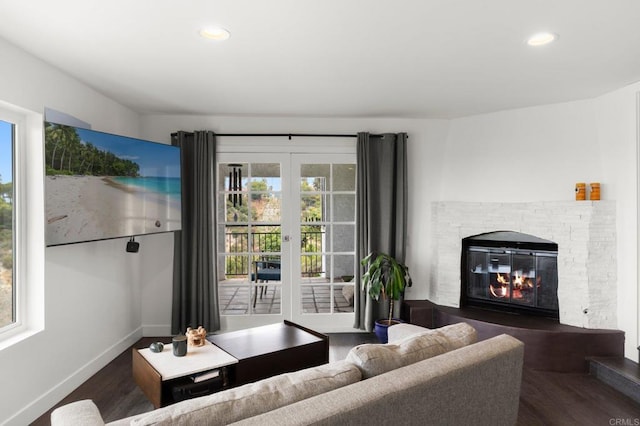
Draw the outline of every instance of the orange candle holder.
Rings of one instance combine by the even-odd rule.
[[[601,195],[600,190],[600,183],[596,182],[592,183],[590,183],[590,200],[600,200]]]
[[[586,183],[576,183],[575,188],[576,196],[575,194],[575,199],[579,201],[586,200]]]

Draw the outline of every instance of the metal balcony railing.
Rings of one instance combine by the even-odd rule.
[[[225,237],[225,277],[237,277],[246,276],[250,273],[252,261],[260,260],[274,260],[280,256],[270,254],[281,252],[281,232],[226,232]],[[301,236],[301,250],[303,254],[301,261],[301,272],[303,277],[311,277],[318,276],[324,272],[321,253],[323,252],[324,231],[302,231]],[[253,253],[250,261],[248,253]]]

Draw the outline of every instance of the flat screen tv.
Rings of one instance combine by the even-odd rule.
[[[45,122],[45,170],[46,246],[52,246],[172,231],[181,229],[181,190],[180,149],[174,146],[49,122]]]

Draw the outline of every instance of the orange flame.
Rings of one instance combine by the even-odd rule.
[[[522,299],[526,296],[523,292],[534,287],[533,281],[519,271],[516,271],[512,277],[511,286],[509,280],[509,275],[497,273],[496,279],[497,285],[490,284],[490,292],[493,297],[502,299],[503,298],[509,298],[510,296],[514,299]],[[539,277],[537,285],[539,286]]]

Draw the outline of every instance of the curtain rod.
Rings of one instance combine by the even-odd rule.
[[[350,137],[357,137],[357,134],[317,134],[295,133],[216,133],[215,136],[228,136],[235,137],[233,136],[248,137],[288,137],[289,141],[293,137],[341,137],[345,138]],[[370,137],[384,137],[381,135],[371,134]],[[171,137],[177,136],[177,133],[172,133]],[[194,134],[191,132],[186,132],[189,134]]]

